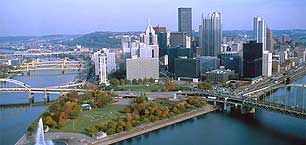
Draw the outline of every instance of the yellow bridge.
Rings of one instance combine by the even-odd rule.
[[[58,70],[62,71],[63,74],[65,72],[63,71],[72,70],[78,70],[78,71],[82,69],[82,61],[68,61],[66,57],[64,60],[56,61],[50,61],[36,62],[34,61],[29,63],[25,63],[20,66],[19,65],[19,69],[9,71],[12,73],[23,72],[31,73],[29,72],[31,71],[37,71],[54,70]]]

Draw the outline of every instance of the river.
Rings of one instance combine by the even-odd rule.
[[[189,145],[263,145],[301,145],[305,144],[306,137],[306,124],[305,120],[299,119],[276,113],[266,111],[256,110],[256,114],[249,116],[241,115],[228,112],[215,112],[200,116],[190,120],[186,121],[149,133],[120,142],[118,145]],[[0,110],[0,145],[12,145],[26,132],[27,128],[47,107],[45,106],[40,106],[40,107],[5,109]],[[65,84],[74,78],[77,72],[68,72],[63,75],[59,72],[53,71],[46,71],[42,72],[35,72],[31,73],[31,76],[16,76],[14,79],[27,83],[34,87],[44,87]],[[0,104],[19,103],[27,102],[28,93],[0,93]],[[293,96],[300,96],[297,99],[298,104],[302,105],[301,98],[306,94],[301,89],[297,91],[298,88],[291,88],[288,93],[290,96],[289,102],[292,104],[295,100]],[[285,87],[275,92],[271,98],[275,101],[284,101],[285,97],[284,94],[287,94]],[[306,76],[294,82],[299,84],[306,83]],[[42,95],[35,94],[35,101],[42,101]],[[58,95],[51,95],[52,100],[56,99]]]
[[[164,128],[117,143],[117,145],[306,145],[306,121],[277,113],[259,110],[256,110],[256,114],[248,116],[229,112],[218,112],[210,113]],[[288,93],[290,97],[289,101],[291,105],[295,100],[294,96],[298,96],[297,101],[300,106],[302,103],[302,96],[306,96],[301,88],[291,88]],[[284,101],[287,93],[285,88],[276,91],[270,99],[277,101]],[[306,76],[305,76],[293,83],[302,84],[300,83],[306,84]]]
[[[25,134],[28,127],[48,106],[40,106],[38,107],[33,107],[9,109],[0,109],[0,145],[11,145],[15,144],[20,137]],[[46,87],[51,86],[62,85],[67,83],[74,79],[78,72],[76,71],[66,71],[64,75],[62,75],[61,71],[42,71],[38,72],[31,72],[31,75],[17,76],[13,79],[18,80],[28,84],[33,87]],[[0,104],[24,103],[28,102],[28,93],[0,93]],[[43,101],[43,94],[35,94],[35,102]],[[54,95],[50,94],[50,99],[53,100],[57,99],[58,95]]]

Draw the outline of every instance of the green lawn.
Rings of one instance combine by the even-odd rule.
[[[145,85],[127,85],[123,86],[119,86],[115,87],[115,90],[128,91],[128,90],[135,91],[141,91],[148,92],[157,91],[161,90],[162,87],[158,85],[147,85],[149,86]]]
[[[81,112],[80,116],[77,119],[73,120],[66,120],[64,124],[64,126],[59,129],[53,129],[50,131],[59,132],[68,132],[85,133],[85,129],[89,127],[91,125],[97,125],[99,122],[100,121],[108,122],[110,120],[115,119],[120,115],[124,115],[126,114],[119,112],[121,111],[127,106],[123,105],[117,105],[113,104],[111,105],[107,105],[107,106],[103,108],[99,108],[89,111],[87,111]]]

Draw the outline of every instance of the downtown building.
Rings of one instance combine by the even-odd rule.
[[[221,52],[222,32],[222,20],[221,13],[219,12],[213,12],[213,13],[208,15],[204,18],[202,15],[202,20],[199,31],[200,31],[200,41],[199,43],[201,49],[202,47],[202,56],[218,56]]]
[[[268,52],[270,51],[265,51],[263,52],[263,56],[262,60],[263,62],[262,66],[263,64],[262,70],[262,74],[263,76],[267,76],[268,77],[272,75],[272,53]]]
[[[166,27],[164,27],[157,25],[157,26],[152,28],[154,29],[156,36],[157,34],[157,39],[159,50],[159,57],[163,57],[167,54],[167,50],[169,43],[169,39],[168,39],[170,34],[167,31]]]
[[[173,47],[178,47],[191,48],[191,40],[189,35],[185,32],[171,32],[170,35],[170,46]]]
[[[192,8],[178,8],[178,32],[184,32],[190,37],[191,37],[192,31]]]
[[[267,27],[267,32],[266,37],[267,35],[266,44],[266,48],[269,52],[273,53],[274,49],[274,42],[273,35],[272,31],[268,28]]]
[[[254,17],[253,20],[253,40],[257,42],[258,43],[262,43],[262,48],[263,46],[262,52],[267,50],[266,47],[266,40],[267,42],[266,38],[267,32],[266,32],[267,30],[265,21],[260,17]]]
[[[126,72],[127,80],[150,78],[157,79],[159,78],[159,53],[158,36],[153,28],[149,22],[148,28],[147,26],[145,33],[141,34],[140,37],[140,42],[136,44],[136,48],[131,51],[132,53],[131,58],[127,58],[126,61]]]
[[[92,60],[94,63],[95,72],[95,76],[99,78],[99,83],[102,84],[108,84],[108,82],[107,75],[115,71],[116,71],[116,58],[115,53],[109,51],[111,50],[104,48],[103,49],[96,52],[92,54]]]
[[[263,63],[262,58],[263,58],[262,43],[258,43],[255,41],[251,41],[248,43],[243,44],[243,55],[242,53],[243,59],[243,77],[248,78],[254,78],[258,77],[262,75],[262,68]]]

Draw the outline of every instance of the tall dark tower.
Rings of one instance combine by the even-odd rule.
[[[187,35],[191,36],[192,30],[192,8],[178,8],[178,32],[186,32],[187,34]]]
[[[243,44],[243,76],[247,78],[254,78],[262,75],[262,67],[263,49],[263,45],[262,43],[258,43],[255,41],[251,41],[248,43]]]

